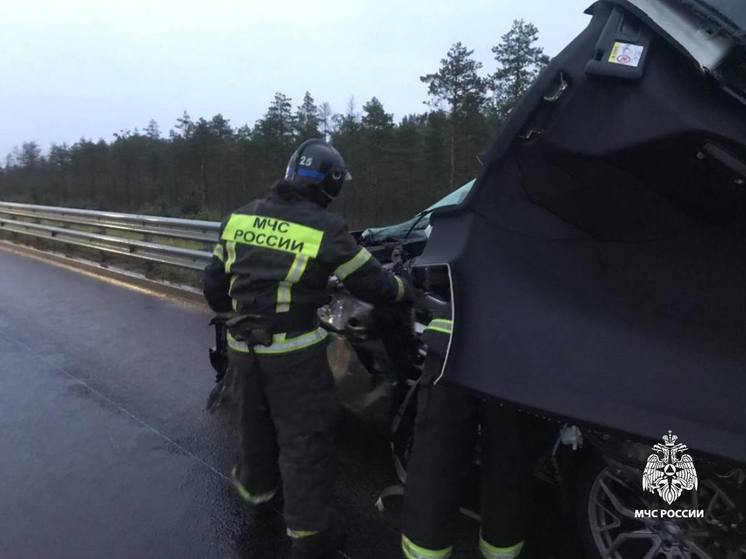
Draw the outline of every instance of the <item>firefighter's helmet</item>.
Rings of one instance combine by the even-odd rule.
[[[302,143],[289,159],[285,177],[286,181],[301,186],[317,187],[322,194],[331,201],[340,194],[344,182],[351,178],[341,154],[331,145],[320,139],[309,139]]]

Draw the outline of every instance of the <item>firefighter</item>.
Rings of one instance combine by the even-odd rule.
[[[215,312],[232,312],[236,318],[228,326],[229,363],[239,385],[240,456],[231,474],[237,491],[246,502],[257,505],[269,502],[282,490],[285,520],[293,558],[333,556],[336,544],[332,499],[334,481],[333,426],[338,407],[326,354],[326,331],[319,327],[317,309],[328,301],[327,284],[333,274],[356,296],[377,306],[412,299],[407,282],[384,269],[366,249],[359,247],[341,218],[325,208],[338,196],[349,174],[343,159],[336,149],[322,140],[308,140],[290,157],[284,180],[275,183],[266,197],[252,201],[230,215],[221,225],[220,238],[204,274],[204,295]]]
[[[481,447],[480,490],[481,504],[480,553],[486,559],[515,559],[521,554],[531,511],[533,480],[532,474],[533,454],[526,443],[532,436],[539,420],[482,397],[442,378],[442,371],[449,347],[453,324],[450,314],[432,319],[423,333],[423,340],[428,347],[418,400],[413,446],[408,469],[401,542],[403,554],[408,559],[445,559],[453,556],[453,526],[473,471],[476,449]]]

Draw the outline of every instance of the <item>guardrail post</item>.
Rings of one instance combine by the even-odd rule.
[[[99,263],[102,267],[107,268],[109,267],[109,258],[107,252],[103,250],[99,250]],[[107,230],[104,224],[99,224],[94,228],[99,234],[103,235],[107,235]]]
[[[145,260],[145,273],[146,277],[153,277],[155,270],[155,264],[149,260]],[[145,233],[143,236],[143,240],[146,242],[155,242],[152,234]]]
[[[72,246],[67,243],[63,243],[63,253],[66,257],[71,258],[73,257],[73,253]],[[66,223],[62,223],[64,224],[61,224],[61,228],[70,230],[71,228],[70,224]]]
[[[42,239],[38,238],[39,237],[35,237],[30,240],[30,246],[37,250],[43,251],[44,248]],[[41,224],[41,218],[35,217],[31,219],[32,224],[33,223]]]

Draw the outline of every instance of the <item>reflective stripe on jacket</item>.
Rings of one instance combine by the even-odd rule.
[[[309,200],[279,196],[276,186],[269,196],[251,202],[230,215],[222,224],[219,241],[204,275],[204,292],[209,305],[216,312],[232,311],[270,316],[299,311],[315,318],[316,309],[328,302],[327,286],[330,275],[336,275],[356,297],[376,305],[396,301],[404,295],[404,285],[397,277],[387,270],[364,248],[359,247],[341,218]],[[293,337],[303,332],[293,332]]]

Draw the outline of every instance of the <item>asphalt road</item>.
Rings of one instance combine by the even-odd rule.
[[[281,558],[288,554],[282,519],[278,512],[256,517],[235,494],[227,477],[235,458],[235,424],[229,409],[209,416],[202,409],[214,381],[206,352],[212,341],[209,316],[204,309],[39,260],[0,250],[0,557],[4,559],[169,558]],[[385,559],[399,557],[395,497],[387,515],[380,516],[373,505],[381,489],[395,482],[386,441],[348,419],[340,430],[337,496],[348,539],[341,557]],[[466,542],[475,539],[476,525],[465,519],[461,537]]]

